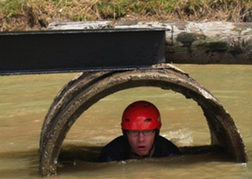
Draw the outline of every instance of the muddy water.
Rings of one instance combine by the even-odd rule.
[[[124,108],[133,101],[141,99],[149,100],[157,105],[161,112],[163,124],[161,134],[174,142],[178,146],[206,145],[210,143],[208,126],[200,108],[194,101],[186,99],[180,94],[151,87],[142,87],[118,92],[103,99],[94,105],[80,117],[71,129],[64,141],[62,151],[65,155],[59,165],[57,178],[61,179],[88,178],[180,178],[225,178],[229,179],[240,178],[252,178],[252,172],[251,161],[247,164],[240,164],[234,163],[220,156],[205,155],[189,156],[182,156],[170,158],[117,162],[104,164],[91,161],[97,154],[101,147],[120,134],[120,117]],[[49,74],[45,75],[0,76],[0,178],[40,178],[38,167],[39,162],[38,155],[40,133],[43,120],[52,101],[58,92],[75,74]],[[176,65],[208,89],[221,103],[231,115],[243,137],[248,152],[249,160],[252,156],[252,66],[226,65]],[[66,156],[74,156],[66,160]],[[80,156],[76,151],[82,151]]]

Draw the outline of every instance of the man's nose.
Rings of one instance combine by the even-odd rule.
[[[145,138],[142,132],[140,132],[138,136],[138,140],[139,142],[143,142]]]

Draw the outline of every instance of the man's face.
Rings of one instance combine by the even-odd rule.
[[[154,142],[155,135],[155,131],[154,130],[150,130],[146,131],[147,130],[143,131],[129,131],[127,132],[128,140],[133,152],[137,153],[140,157],[141,156],[147,155],[151,148]]]

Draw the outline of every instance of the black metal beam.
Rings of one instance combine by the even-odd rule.
[[[21,74],[28,74],[64,72],[90,71],[97,70],[119,70],[151,67],[151,65],[165,62],[165,29],[105,29],[101,30],[72,30],[50,31],[7,32],[0,33],[0,75]]]

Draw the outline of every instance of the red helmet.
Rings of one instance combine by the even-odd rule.
[[[136,101],[128,106],[124,111],[122,118],[122,122],[121,125],[123,130],[151,130],[156,129],[160,130],[161,126],[161,122],[160,115],[159,111],[156,106],[149,102],[145,101]]]

